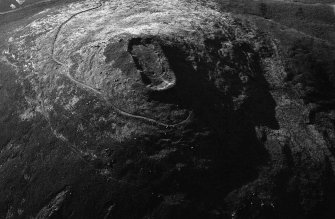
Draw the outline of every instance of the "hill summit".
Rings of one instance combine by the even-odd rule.
[[[325,138],[309,120],[310,111],[294,90],[285,83],[287,75],[277,41],[259,30],[252,24],[229,13],[218,12],[216,5],[197,1],[175,0],[124,0],[120,1],[82,1],[54,6],[7,26],[1,43],[0,82],[0,129],[6,131],[0,132],[0,218],[253,218],[294,217],[298,215],[310,216],[317,212],[329,213],[332,209],[326,206],[333,201],[333,158]]]

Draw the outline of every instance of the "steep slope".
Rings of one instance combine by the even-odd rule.
[[[334,158],[329,149],[330,144],[309,120],[310,110],[299,95],[299,89],[286,84],[287,74],[275,41],[265,34],[258,31],[253,24],[234,18],[231,14],[218,12],[215,5],[183,0],[124,0],[96,2],[85,1],[52,7],[21,21],[4,26],[0,70],[0,147],[0,218],[259,218],[290,218],[320,216],[326,217],[333,213]]]

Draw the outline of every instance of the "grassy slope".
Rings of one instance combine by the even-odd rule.
[[[317,4],[313,5],[294,2],[288,2],[268,0],[262,2],[258,1],[251,1],[239,0],[235,1],[219,0],[217,1],[222,5],[222,9],[232,11],[246,15],[253,15],[277,22],[287,29],[292,28],[305,33],[328,41],[333,44],[335,44],[335,14],[332,6],[325,4]]]
[[[0,12],[2,12],[6,11],[11,10],[10,6],[8,5],[13,4],[18,8],[23,7],[28,5],[37,3],[42,1],[44,0],[26,0],[22,5],[18,4],[19,3],[15,0],[0,0]]]
[[[258,28],[274,36],[278,41],[288,66],[289,79],[296,83],[302,83],[304,87],[303,96],[307,102],[312,100],[320,102],[325,99],[334,98],[329,94],[334,90],[335,84],[334,78],[335,66],[334,68],[335,58],[335,15],[334,10],[331,6],[324,4],[306,4],[294,2],[266,0],[262,3],[258,1],[249,1],[239,0],[233,3],[226,1],[218,0],[221,5],[223,10],[229,10],[234,12],[247,19],[252,20],[257,24]]]
[[[49,7],[57,3],[61,4],[64,3],[68,3],[77,1],[81,1],[79,0],[26,0],[20,5],[15,1],[17,0],[0,0],[0,14],[3,12],[10,12],[10,11],[20,10],[20,11],[13,12],[8,14],[23,14],[28,13],[32,14],[38,12],[39,8],[43,7]],[[9,7],[10,4],[14,4],[17,8],[14,10]],[[25,16],[20,17],[24,19]],[[2,20],[1,16],[0,18],[0,22]],[[22,11],[19,9],[23,9]]]
[[[67,161],[63,164],[57,163],[60,159],[56,157],[44,166],[40,167],[43,174],[38,177],[38,182],[35,181],[36,185],[45,185],[45,188],[40,186],[36,186],[36,188],[30,188],[37,191],[37,188],[41,190],[43,195],[47,196],[49,190],[61,190],[64,184],[72,183],[72,178],[80,173],[76,173],[70,172],[77,169],[80,167],[74,167],[70,169],[66,166],[70,166],[73,164],[70,158],[74,158],[69,156],[69,161]],[[281,41],[284,48],[287,48],[287,50],[291,50],[295,48],[293,44],[298,40],[306,38],[302,32],[298,34],[292,30],[285,29],[284,26],[280,26],[280,19],[286,20],[282,16],[277,19],[279,23],[278,24],[270,22],[266,19],[256,16],[252,18],[257,22],[257,24],[265,30],[272,33]],[[90,177],[84,178],[85,182],[86,183],[82,183],[77,190],[81,189],[86,192],[87,190],[92,191],[97,189],[90,187],[94,187],[98,184],[99,191],[95,193],[98,198],[92,198],[96,200],[105,201],[102,199],[108,196],[114,197],[116,192],[118,195],[117,191],[111,194],[102,194],[106,189],[101,189],[105,186],[107,187],[107,184],[105,185],[103,183],[99,184],[101,180],[97,180],[91,177],[92,182],[86,179]],[[34,157],[36,153],[30,148],[34,147],[27,147],[25,153],[27,158],[25,158],[26,160],[33,159],[37,160],[36,166],[43,162]],[[35,13],[31,11],[27,10],[26,13],[27,14],[23,13],[7,16],[4,17],[9,21],[13,20],[17,20],[33,13]],[[22,176],[12,174],[12,176],[7,178],[13,181],[7,182],[12,184],[12,189],[22,188],[17,179]],[[44,136],[42,135],[40,136],[36,134],[32,139],[30,144],[32,145],[39,141],[45,144],[49,144],[49,142],[43,140]],[[58,178],[65,172],[66,177],[63,181],[57,184],[54,184],[50,181]],[[26,136],[26,131],[23,126],[22,130],[18,130],[17,133],[9,134],[5,134],[8,136],[13,135],[19,135]],[[10,96],[6,100],[8,104],[12,107],[16,106],[14,103],[10,104],[10,99],[17,99],[17,97]],[[319,46],[321,42],[317,42],[314,46],[308,44],[307,46],[313,49],[318,48],[322,49]],[[18,162],[14,161],[10,164],[18,164],[18,169],[20,168],[24,169],[24,165]],[[30,205],[35,207],[35,209],[31,208],[31,211],[36,211],[36,209],[41,206],[36,206],[37,200],[35,204],[33,201]],[[65,151],[56,152],[61,155],[65,155],[68,151],[61,149]],[[133,199],[141,200],[142,202],[143,197],[138,195]],[[52,148],[63,148],[59,145],[55,144]],[[54,166],[60,167],[56,170],[49,167]],[[46,125],[41,122],[42,123],[38,125],[42,128]],[[82,206],[75,206],[75,208],[81,210]],[[47,188],[48,185],[53,185],[54,188]],[[10,129],[1,127],[1,130],[8,130]],[[317,54],[316,51],[311,51],[312,54]],[[47,154],[43,154],[43,158],[49,155],[45,152]],[[36,133],[43,131],[41,130],[35,130]],[[79,162],[77,163],[75,162],[73,163],[79,166]],[[15,79],[10,79],[14,83]],[[246,172],[245,168],[240,168]],[[0,16],[0,25],[2,21]],[[6,206],[2,205],[5,210]],[[37,11],[41,9],[39,9],[33,9]],[[9,154],[8,156],[15,156],[13,155]],[[190,189],[194,187],[188,186]],[[45,133],[46,136],[50,133]],[[32,212],[27,212],[27,215]],[[2,33],[0,30],[0,37]],[[135,150],[134,154],[138,152]],[[196,179],[192,181],[197,182]],[[138,203],[137,207],[141,205]],[[321,19],[314,19],[317,20],[323,20]],[[4,26],[0,26],[0,29],[3,27]],[[9,173],[2,173],[5,174],[11,174]],[[294,59],[297,56],[293,56]],[[313,75],[316,72],[312,72]],[[215,115],[213,113],[209,115]],[[85,166],[82,163],[81,166]],[[90,170],[84,170],[88,172]],[[188,173],[192,176],[192,173]],[[9,189],[8,192],[12,192]],[[131,203],[129,207],[132,207]],[[325,52],[321,53],[324,55]],[[325,49],[324,51],[329,51]],[[314,55],[314,59],[315,57],[317,55]],[[1,78],[4,80],[6,78]],[[0,138],[1,140],[5,138]],[[50,152],[51,156],[53,154]],[[2,210],[0,206],[0,211]],[[279,12],[276,13],[279,15]],[[308,30],[308,27],[305,28]],[[329,48],[326,45],[324,46]],[[308,40],[305,42],[309,42]],[[124,210],[128,210],[127,208]],[[184,176],[187,177],[188,175]],[[93,196],[92,194],[89,195]],[[103,196],[103,198],[100,197]],[[9,26],[11,25],[6,25]],[[3,157],[6,158],[8,157]],[[30,171],[32,170],[27,170]]]
[[[307,4],[315,4],[320,3],[324,4],[329,3],[334,3],[335,1],[333,0],[282,0],[280,1],[291,2],[299,2]]]
[[[331,13],[332,8],[326,5],[311,5],[292,3],[281,3],[268,0],[265,5],[267,9],[265,13],[260,13],[260,2],[240,2],[232,4],[219,0],[224,10],[229,10],[237,13],[243,19],[251,20],[256,23],[257,27],[277,39],[279,51],[286,66],[287,75],[285,84],[296,93],[308,105],[314,107],[309,117],[311,123],[316,124],[320,132],[324,133],[326,139],[333,145],[335,145],[335,139],[333,135],[335,128],[335,121],[329,112],[334,112],[335,104],[335,27],[334,14]],[[297,14],[298,10],[305,12],[301,14]],[[330,149],[335,151],[333,147]]]

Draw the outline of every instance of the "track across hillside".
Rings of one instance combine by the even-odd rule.
[[[172,124],[167,124],[145,116],[137,115],[127,112],[115,106],[107,97],[103,95],[103,93],[96,89],[82,82],[77,80],[70,75],[69,71],[64,75],[70,80],[79,86],[94,93],[97,96],[102,99],[117,113],[122,116],[144,121],[144,122],[148,122],[165,128],[172,128],[186,123],[190,120],[192,113],[189,113],[188,117],[184,120],[178,123]],[[61,62],[61,61],[56,58],[55,53],[56,42],[61,31],[63,26],[65,25],[72,19],[78,15],[102,7],[102,2],[100,1],[97,5],[93,7],[79,12],[72,15],[60,25],[57,29],[52,43],[51,56],[52,60],[59,65],[66,67],[66,63]]]

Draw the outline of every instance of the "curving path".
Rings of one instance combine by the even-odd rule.
[[[64,75],[70,80],[74,83],[92,92],[98,96],[98,97],[103,99],[114,111],[120,115],[135,119],[141,120],[147,122],[166,128],[171,128],[184,124],[189,121],[192,115],[192,112],[190,112],[187,118],[179,123],[171,124],[164,123],[148,117],[133,114],[125,111],[119,108],[112,104],[108,98],[104,96],[101,92],[94,88],[77,80],[71,76],[69,72],[67,71],[68,72]],[[57,28],[54,39],[53,40],[51,52],[51,57],[53,61],[59,65],[66,67],[66,63],[64,63],[57,59],[54,52],[55,52],[55,45],[62,27],[67,23],[73,18],[80,14],[93,10],[100,8],[102,6],[102,2],[99,2],[98,5],[88,9],[79,12],[72,15]]]

